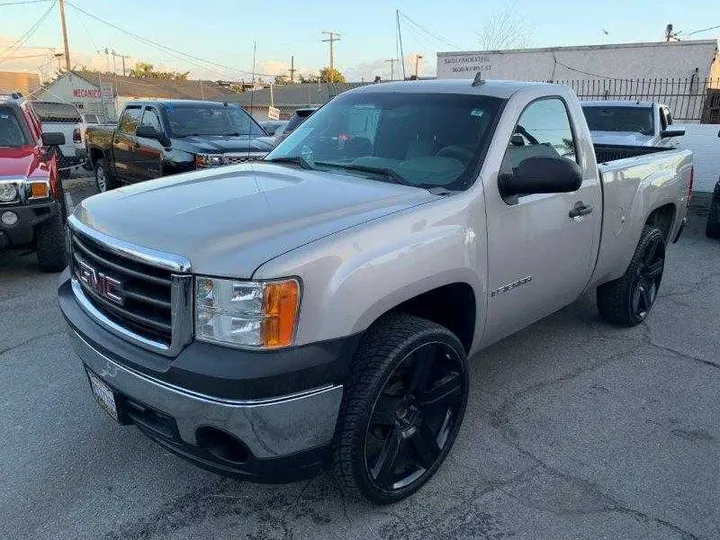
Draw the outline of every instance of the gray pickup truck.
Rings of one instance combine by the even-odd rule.
[[[70,219],[72,263],[59,285],[60,304],[95,397],[119,423],[133,424],[170,451],[213,471],[257,481],[284,482],[312,475],[334,463],[345,485],[378,504],[394,502],[412,494],[437,471],[457,437],[468,399],[468,357],[570,303],[588,291],[596,290],[600,315],[612,324],[631,326],[644,321],[656,300],[668,246],[678,239],[683,228],[692,180],[692,154],[683,150],[628,147],[593,147],[581,106],[571,89],[561,85],[476,80],[393,83],[367,86],[340,95],[318,111],[261,162],[194,172],[125,187],[84,200]]]

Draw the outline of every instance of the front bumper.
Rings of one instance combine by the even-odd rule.
[[[17,206],[0,205],[0,215],[7,211],[13,211],[18,217],[17,223],[11,225],[6,225],[0,220],[0,247],[5,246],[15,246],[27,244],[33,241],[35,227],[53,216],[58,211],[59,205],[53,200],[41,203],[33,203],[25,205]]]
[[[329,463],[331,444],[343,394],[344,369],[337,368],[338,364],[349,365],[348,348],[329,365],[320,366],[325,378],[324,382],[298,364],[298,352],[313,355],[305,360],[305,364],[315,361],[317,349],[297,347],[293,357],[281,356],[284,366],[272,360],[277,353],[287,355],[288,351],[268,352],[254,358],[255,353],[193,343],[174,359],[168,359],[133,346],[107,331],[84,313],[73,296],[66,270],[61,279],[59,290],[60,307],[68,323],[72,346],[87,368],[113,389],[122,408],[129,412],[121,420],[137,425],[144,433],[173,452],[201,466],[223,474],[235,475],[259,481],[282,482],[306,477],[319,471]],[[230,435],[247,450],[247,459],[230,461],[209,450],[202,434],[208,428]],[[310,387],[283,394],[277,393],[278,388],[297,388],[297,380]],[[243,379],[238,372],[227,378],[238,365],[247,376]],[[231,396],[227,390],[234,387],[242,390]],[[256,392],[242,391],[249,388],[255,380]],[[209,376],[214,370],[227,376],[221,379],[219,373]],[[195,374],[186,370],[195,364]],[[262,370],[270,368],[274,372],[262,374]],[[257,390],[270,395],[258,397]],[[235,363],[228,355],[234,355]]]

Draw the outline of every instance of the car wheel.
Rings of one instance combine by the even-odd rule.
[[[455,335],[444,327],[424,319],[404,314],[393,314],[380,320],[368,330],[353,360],[351,381],[346,390],[338,423],[335,454],[336,470],[347,488],[378,504],[388,504],[404,499],[422,487],[436,472],[453,446],[463,419],[469,391],[467,360],[463,346]]]
[[[655,227],[645,227],[630,263],[625,273],[621,278],[600,286],[597,290],[597,302],[601,318],[608,322],[625,326],[634,326],[644,321],[649,314],[656,300],[663,275],[665,258],[665,240],[662,231]]]
[[[63,270],[68,264],[68,255],[67,248],[66,229],[62,207],[58,207],[58,211],[51,217],[36,227],[35,235],[36,247],[39,266],[42,272],[58,272]]]
[[[713,197],[709,208],[709,212],[706,225],[706,236],[710,238],[720,238],[720,198]]]
[[[98,159],[95,164],[95,175],[96,185],[98,192],[103,193],[117,187],[117,183],[108,166],[104,159]]]

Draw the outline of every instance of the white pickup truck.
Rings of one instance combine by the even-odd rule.
[[[677,147],[679,143],[678,137],[685,135],[685,129],[674,124],[670,108],[666,105],[659,103],[647,101],[602,100],[598,101],[583,101],[582,106],[593,142],[597,144],[610,145]]]
[[[82,201],[70,219],[72,262],[59,284],[59,300],[77,351],[99,404],[119,423],[135,425],[161,445],[203,467],[255,481],[286,481],[311,475],[335,463],[345,484],[376,503],[396,502],[417,490],[437,471],[457,438],[469,395],[468,359],[486,347],[596,289],[600,315],[612,324],[631,326],[644,322],[656,300],[665,267],[666,250],[682,232],[692,181],[692,154],[687,150],[593,146],[579,100],[566,85],[475,80],[401,82],[371,85],[341,94],[316,112],[262,161],[187,173],[120,188]]]

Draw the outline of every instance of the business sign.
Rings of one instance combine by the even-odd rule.
[[[76,99],[95,99],[99,100],[104,99],[113,99],[113,90],[112,85],[102,85],[102,88],[76,88],[72,89],[72,97]]]
[[[272,106],[269,106],[267,115],[269,120],[279,120],[280,118],[280,109],[277,108]]]

